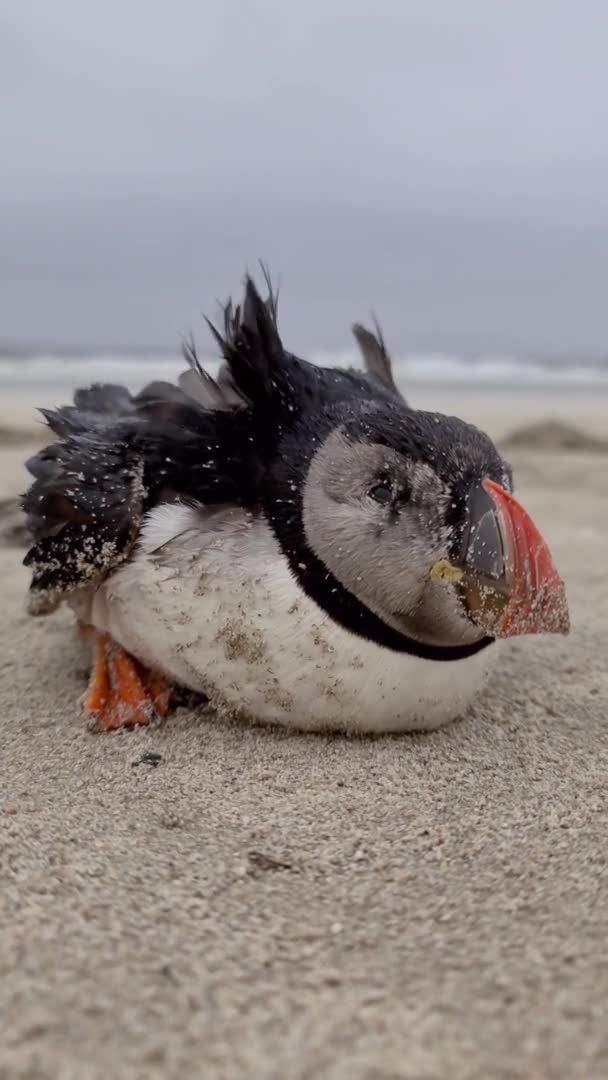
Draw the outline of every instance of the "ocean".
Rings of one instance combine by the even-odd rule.
[[[503,387],[510,392],[535,390],[608,391],[608,357],[595,359],[540,359],[512,356],[490,356],[468,357],[446,354],[408,354],[393,358],[394,373],[402,386],[425,383],[485,389]],[[135,391],[152,379],[175,380],[186,364],[179,353],[144,351],[31,352],[0,350],[0,391],[33,391],[50,388],[68,391],[79,386],[101,381],[124,384]],[[337,353],[319,352],[306,358],[321,365],[361,366],[359,354],[353,351]],[[211,373],[217,370],[218,358],[206,359],[201,360]]]

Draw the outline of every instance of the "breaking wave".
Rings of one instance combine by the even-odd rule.
[[[582,360],[546,360],[512,357],[485,357],[467,358],[445,354],[412,354],[393,358],[395,372],[402,384],[417,383],[465,384],[483,386],[500,385],[513,390],[529,386],[603,388],[608,390],[608,359]],[[101,381],[125,384],[134,391],[153,378],[173,381],[184,368],[184,362],[180,354],[131,352],[52,353],[0,352],[0,387],[15,389],[35,389],[42,387],[74,388],[79,385]],[[359,356],[353,352],[333,353],[317,352],[308,357],[322,366],[332,365],[361,367]],[[217,369],[217,358],[204,361],[211,373]]]

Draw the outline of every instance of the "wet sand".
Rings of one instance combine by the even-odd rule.
[[[552,416],[600,439],[608,435],[608,400],[470,395],[425,388],[415,402],[465,415],[500,437],[532,423],[532,434],[509,448],[520,497],[537,520],[567,581],[573,625],[571,637],[514,641],[488,692],[463,720],[431,735],[366,739],[294,734],[221,722],[209,712],[180,710],[161,726],[109,736],[92,735],[77,713],[85,676],[68,612],[35,621],[24,613],[23,539],[12,501],[0,502],[0,708],[2,744],[0,759],[0,1076],[3,1080],[186,1077],[358,1080],[537,1077],[593,1080],[608,1075],[608,879],[606,838],[608,834],[608,456],[598,448],[534,444],[534,423]],[[0,500],[12,498],[26,483],[21,463],[35,445],[37,430],[26,406],[0,410],[0,432],[12,428],[0,449]],[[140,761],[146,750],[161,755],[157,765]]]

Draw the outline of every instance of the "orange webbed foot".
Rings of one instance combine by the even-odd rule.
[[[95,639],[93,665],[88,688],[84,700],[84,712],[95,717],[96,730],[106,731],[146,724],[157,717],[165,718],[169,710],[170,686],[159,676],[150,672],[137,662],[108,635],[99,633]]]

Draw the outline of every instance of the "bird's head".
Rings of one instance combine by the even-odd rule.
[[[352,408],[325,435],[313,453],[301,483],[301,534],[318,570],[320,565],[366,608],[394,631],[431,650],[476,647],[486,638],[569,630],[564,586],[555,569],[546,543],[524,508],[513,498],[511,470],[487,436],[456,418],[412,410],[397,402]],[[301,549],[295,569],[305,582],[310,571]],[[315,598],[328,593],[322,587]]]
[[[357,327],[355,331],[366,361],[367,375],[315,369],[284,351],[276,324],[276,303],[263,302],[248,280],[243,308],[231,337],[220,338],[232,382],[249,402],[264,455],[263,498],[265,513],[301,587],[341,625],[391,648],[431,658],[456,659],[478,651],[497,637],[542,633],[568,633],[569,621],[564,586],[554,566],[548,546],[526,511],[512,495],[512,472],[487,434],[456,418],[409,408],[396,387],[382,338]]]

